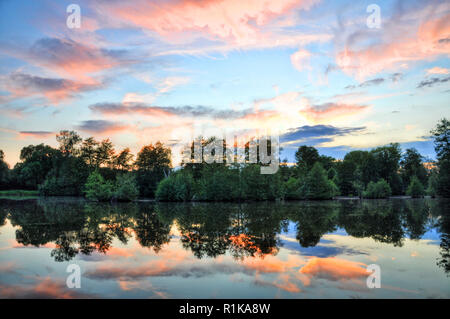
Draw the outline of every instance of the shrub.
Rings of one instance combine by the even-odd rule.
[[[380,198],[385,198],[389,197],[392,193],[391,189],[389,185],[384,179],[380,179],[377,183],[371,182],[368,184],[367,189],[363,194],[364,199],[365,198],[371,198],[375,199]]]
[[[135,200],[138,196],[139,192],[135,177],[132,173],[122,174],[117,176],[116,181],[116,185],[115,198],[119,201],[131,201]]]
[[[84,192],[87,199],[94,201],[108,201],[112,199],[114,193],[113,190],[113,184],[109,181],[105,181],[98,171],[94,171],[94,172],[90,174],[84,187]]]
[[[294,177],[290,177],[288,181],[285,184],[285,198],[288,199],[301,199],[302,197],[300,180]]]
[[[411,181],[407,189],[407,190],[406,194],[412,197],[412,198],[416,198],[423,197],[425,193],[424,188],[422,184],[416,176],[411,177]]]
[[[158,185],[156,190],[155,195],[156,200],[161,201],[188,201],[192,199],[193,193],[193,189],[194,183],[191,175],[186,173],[180,172],[175,172],[168,177],[162,180]]]
[[[331,199],[337,192],[337,188],[335,184],[327,178],[327,172],[323,168],[321,164],[317,162],[313,167],[306,179],[303,190],[305,198],[310,199],[318,200],[319,199]]]

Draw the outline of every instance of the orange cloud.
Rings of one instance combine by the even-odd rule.
[[[368,109],[368,106],[362,105],[357,105],[338,103],[327,103],[322,105],[314,106],[309,106],[299,111],[299,113],[306,117],[309,120],[315,122],[326,121],[331,119],[334,120],[337,118],[342,117],[358,114]]]
[[[368,276],[368,273],[365,267],[366,265],[363,263],[345,260],[332,257],[328,258],[321,258],[315,257],[310,259],[305,266],[300,269],[299,273],[318,277],[327,278],[333,280],[350,279],[354,279]]]

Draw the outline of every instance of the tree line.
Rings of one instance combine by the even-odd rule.
[[[171,150],[159,142],[144,146],[135,157],[128,148],[117,152],[109,139],[97,141],[92,137],[82,139],[75,131],[62,131],[55,137],[60,147],[54,148],[43,144],[26,146],[21,151],[19,161],[11,170],[4,161],[4,153],[0,149],[0,189],[38,189],[40,194],[46,196],[82,196],[95,201],[130,201],[139,197],[152,198],[162,201],[223,201],[301,199],[313,200],[330,199],[338,195],[369,198],[384,198],[394,195],[409,195],[413,197],[431,196],[450,197],[450,121],[443,118],[431,132],[434,139],[437,160],[429,167],[424,166],[424,157],[413,147],[402,152],[398,142],[366,151],[359,150],[348,152],[342,160],[320,154],[316,148],[309,146],[300,146],[295,154],[296,164],[291,166],[284,160],[275,174],[260,174],[260,164],[250,164],[248,144],[245,151],[247,163],[228,162],[214,163],[184,161],[179,169],[174,170],[171,165]],[[214,138],[200,141],[203,148],[214,142]]]

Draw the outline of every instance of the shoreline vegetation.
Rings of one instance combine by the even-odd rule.
[[[286,160],[281,161],[277,172],[273,174],[260,174],[261,164],[227,163],[225,156],[223,163],[205,163],[183,162],[180,168],[175,170],[171,165],[171,149],[158,142],[144,146],[135,158],[127,147],[118,153],[109,139],[97,141],[92,137],[82,139],[75,131],[62,131],[55,137],[60,146],[56,148],[43,144],[26,146],[21,150],[20,161],[11,170],[4,161],[4,153],[0,149],[0,196],[83,196],[90,201],[134,201],[138,199],[175,202],[198,201],[212,202],[217,201],[239,202],[244,201],[317,200],[363,198],[374,199],[404,196],[419,198],[427,195],[433,197],[450,197],[450,121],[443,118],[431,132],[434,138],[437,161],[424,163],[425,159],[415,148],[408,148],[403,153],[398,142],[365,151],[358,150],[347,153],[342,160],[319,154],[318,150],[311,146],[301,145],[295,154],[296,163],[290,167]],[[209,143],[217,143],[217,138],[200,141],[202,149],[209,147]],[[245,146],[245,155],[249,159],[249,145]],[[271,155],[269,143],[266,152]]]

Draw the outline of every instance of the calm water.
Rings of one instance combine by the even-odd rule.
[[[126,204],[91,204],[75,198],[37,200],[0,200],[0,297],[61,298],[97,297],[132,298],[416,298],[450,298],[450,201],[427,199],[404,199],[386,200],[227,204],[205,203],[183,204],[157,204],[146,202]],[[377,263],[381,269],[381,289],[368,289],[366,283],[367,275],[366,266]],[[68,264],[78,264],[81,269],[81,289],[69,289],[66,285]]]

